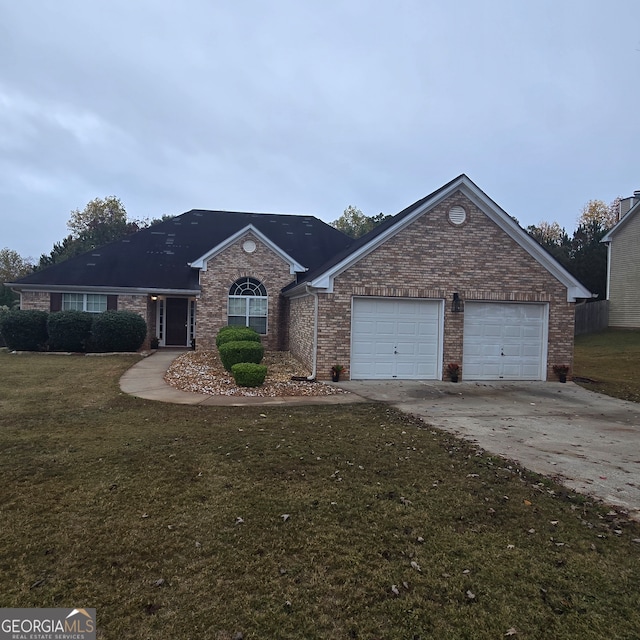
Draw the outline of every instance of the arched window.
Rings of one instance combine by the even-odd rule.
[[[263,284],[255,278],[247,277],[238,280],[230,287],[228,302],[228,324],[251,327],[264,336],[267,332],[267,291]]]

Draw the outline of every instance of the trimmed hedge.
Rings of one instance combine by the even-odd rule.
[[[267,366],[253,363],[244,362],[240,363],[234,364],[231,369],[235,382],[240,386],[247,387],[256,387],[263,384],[267,373]]]
[[[45,311],[33,310],[11,310],[0,315],[0,331],[7,346],[10,350],[21,351],[39,351],[46,350],[47,344],[47,319],[49,314]]]
[[[135,312],[129,311],[109,311],[94,315],[92,326],[90,350],[100,352],[135,352],[142,346],[147,334],[147,326],[145,320]]]
[[[234,342],[226,342],[219,347],[220,358],[224,367],[228,372],[232,370],[233,365],[240,363],[251,363],[260,364],[264,355],[264,347],[260,342],[248,341],[236,341]]]
[[[5,347],[6,345],[1,331],[2,323],[2,316],[7,313],[9,312],[9,308],[5,306],[0,306],[0,347]]]
[[[246,341],[259,342],[261,341],[260,336],[254,329],[248,327],[238,326],[227,326],[220,329],[216,337],[216,345],[219,349],[222,344],[230,342]]]
[[[94,314],[86,312],[71,310],[49,313],[47,324],[49,350],[54,351],[82,352],[86,351],[90,342],[93,319]]]

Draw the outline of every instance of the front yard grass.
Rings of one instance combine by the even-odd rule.
[[[117,379],[135,360],[130,357],[76,357],[0,354],[0,607],[96,607],[100,639],[179,639],[286,638],[482,639],[507,637],[568,639],[635,638],[640,628],[640,526],[621,515],[383,405],[217,408],[153,403],[120,394]]]
[[[610,329],[603,332],[576,337],[574,357],[574,375],[578,384],[590,390],[626,400],[640,402],[640,330],[620,330]]]

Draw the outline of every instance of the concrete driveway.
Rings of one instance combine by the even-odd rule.
[[[534,471],[556,479],[566,486],[627,510],[630,516],[640,520],[640,404],[622,401],[588,391],[572,383],[496,383],[409,381],[349,381],[339,385],[371,400],[390,403],[405,412],[419,416],[427,423],[456,434],[476,443],[485,450],[516,461]]]

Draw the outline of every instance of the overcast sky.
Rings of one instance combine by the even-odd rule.
[[[523,226],[555,220],[572,232],[582,206],[590,199],[612,200],[640,188],[639,154],[640,144],[640,2],[636,0],[437,0],[173,0],[0,0],[0,244],[37,259],[66,236],[69,213],[96,197],[119,196],[132,219],[180,214],[192,208],[310,214],[330,222],[351,203],[368,215],[394,214],[463,172]]]

